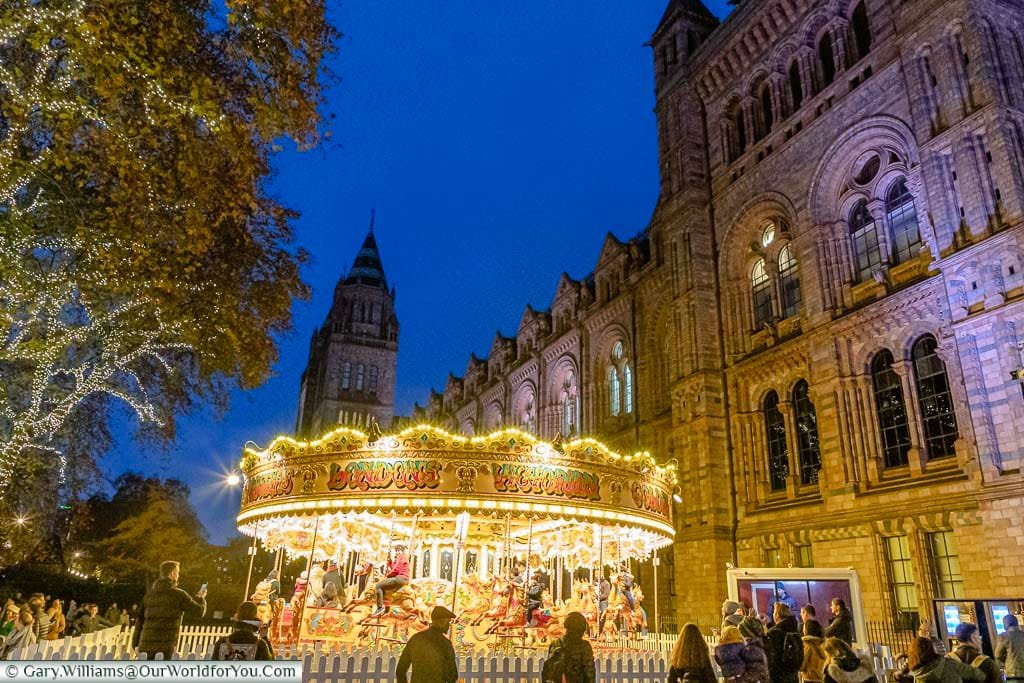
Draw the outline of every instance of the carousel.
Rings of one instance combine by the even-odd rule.
[[[237,528],[269,551],[306,560],[290,602],[272,601],[267,615],[282,640],[374,646],[401,643],[426,626],[429,612],[437,604],[454,610],[453,641],[460,648],[542,647],[561,634],[561,616],[575,610],[584,614],[591,623],[591,636],[598,640],[647,629],[642,590],[631,569],[673,541],[672,501],[677,492],[675,462],[659,463],[649,454],[619,455],[591,438],[549,443],[517,430],[504,430],[482,437],[466,437],[421,425],[388,436],[373,427],[374,435],[342,427],[311,443],[280,436],[265,449],[245,448],[241,466],[245,481]]]

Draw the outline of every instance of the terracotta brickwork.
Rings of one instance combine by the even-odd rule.
[[[860,576],[868,620],[930,615],[930,598],[954,590],[966,596],[1016,596],[1024,584],[1024,526],[1021,522],[1024,392],[1010,374],[1024,365],[1024,6],[1022,1],[746,0],[721,25],[698,0],[672,0],[653,38],[662,194],[646,232],[627,243],[608,236],[594,272],[578,281],[563,274],[548,311],[525,310],[514,339],[495,338],[500,360],[471,358],[464,377],[453,377],[416,415],[470,433],[512,424],[542,433],[594,434],[623,450],[642,447],[679,461],[683,502],[676,507],[677,528],[672,587],[659,586],[680,619],[714,624],[725,590],[725,566],[798,565],[809,556],[816,567],[854,567]],[[894,553],[905,553],[912,570],[913,604],[899,604],[891,570]]]

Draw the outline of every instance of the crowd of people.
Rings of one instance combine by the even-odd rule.
[[[771,615],[761,615],[735,601],[727,600],[722,605],[723,619],[716,646],[709,652],[699,628],[692,624],[685,626],[671,657],[669,683],[685,679],[711,683],[722,680],[726,683],[879,683],[870,659],[852,649],[856,634],[853,617],[842,598],[833,598],[830,604],[832,616],[826,627],[819,622],[813,605],[804,605],[799,611],[799,622],[795,613],[795,603],[785,591],[777,589]],[[1024,680],[1024,632],[1020,631],[1017,616],[1007,615],[1003,620],[1003,633],[995,647],[994,658],[983,654],[980,632],[976,624],[961,622],[954,634],[957,646],[949,655],[925,628],[910,644],[902,669],[893,675],[898,683],[1001,683],[1005,680]],[[712,660],[717,664],[720,674],[714,671]]]
[[[138,605],[133,605],[131,610],[118,608],[117,603],[112,603],[101,617],[98,604],[93,603],[78,604],[71,599],[66,607],[61,599],[48,596],[42,593],[34,593],[23,599],[20,593],[6,600],[0,625],[0,659],[5,659],[15,649],[25,647],[44,640],[55,640],[68,636],[86,635],[101,629],[115,626],[130,627],[138,610]]]
[[[856,632],[853,616],[842,598],[833,598],[830,604],[832,615],[826,627],[819,621],[813,604],[797,608],[795,601],[782,590],[773,597],[770,618],[729,599],[722,604],[722,627],[717,630],[717,643],[711,648],[696,624],[685,624],[669,657],[668,683],[879,683],[871,660],[853,650]],[[180,564],[170,560],[159,565],[160,577],[150,587],[141,608],[120,609],[113,603],[102,617],[96,604],[75,605],[72,600],[66,611],[61,601],[39,593],[7,600],[0,625],[0,659],[14,650],[41,640],[86,633],[113,626],[134,627],[133,645],[141,656],[171,658],[176,648],[183,616],[202,617],[206,612],[205,586],[192,596],[177,586]],[[992,658],[984,654],[978,626],[961,622],[955,632],[957,647],[948,653],[924,630],[911,643],[903,668],[894,674],[896,683],[998,683],[1024,679],[1024,634],[1015,615],[1007,615]],[[458,679],[457,659],[447,632],[456,614],[441,605],[431,611],[429,628],[409,638],[397,665],[396,678],[401,683],[455,683]],[[596,669],[593,650],[586,638],[589,623],[578,611],[564,616],[564,635],[551,644],[542,671],[542,683],[595,683]],[[234,614],[232,632],[215,643],[211,657],[216,660],[273,660],[275,654],[253,601],[245,601]]]

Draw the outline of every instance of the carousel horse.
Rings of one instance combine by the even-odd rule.
[[[612,589],[609,598],[609,605],[605,617],[605,624],[604,631],[608,632],[608,623],[611,622],[615,627],[627,632],[635,632],[646,628],[646,616],[641,607],[642,592],[637,584],[632,589],[634,600],[634,606],[632,610],[616,575],[611,583]]]
[[[323,591],[323,577],[325,573],[323,567],[318,564],[314,564],[310,570],[305,592],[307,605],[314,605],[321,599]]]
[[[474,626],[478,625],[486,619],[497,619],[505,615],[508,602],[508,589],[511,584],[506,580],[496,575],[492,577],[489,589],[490,596],[488,599],[488,605],[484,612],[471,619],[470,624]]]
[[[358,623],[370,622],[379,623],[386,620],[396,620],[403,621],[416,620],[425,624],[429,623],[429,619],[417,604],[417,592],[414,584],[410,583],[396,589],[385,589],[385,601],[389,602],[389,609],[379,617],[366,616]],[[359,607],[372,607],[376,605],[376,585],[383,577],[380,568],[368,564],[359,569],[358,575],[365,575],[367,579],[366,588],[361,596],[353,600],[344,610],[350,612]]]
[[[465,579],[460,587],[460,591],[466,598],[466,605],[460,611],[460,617],[472,624],[476,624],[484,618],[493,604],[493,598],[490,594],[490,589],[484,586],[477,575],[469,574]]]
[[[582,579],[578,579],[573,582],[572,594],[566,606],[567,611],[576,611],[584,615],[589,623],[596,623],[598,616],[598,610],[595,598],[594,588],[590,582]]]
[[[257,615],[263,625],[273,627],[274,623],[279,617],[283,600],[277,599],[270,600],[273,589],[271,581],[264,579],[257,584],[253,593],[250,597],[250,601],[257,605]]]
[[[483,617],[494,620],[485,633],[490,634],[495,632],[500,628],[521,627],[525,622],[524,588],[509,581],[499,576],[495,576],[492,583],[493,598],[491,604],[491,608]]]

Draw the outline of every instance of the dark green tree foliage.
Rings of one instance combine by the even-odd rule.
[[[190,489],[177,479],[162,480],[129,472],[115,479],[115,492],[108,498],[99,494],[88,501],[88,523],[75,532],[83,550],[82,570],[91,573],[97,569],[103,580],[142,581],[154,577],[160,561],[174,559],[189,565],[189,572],[208,573],[212,560],[204,529],[188,498]]]

